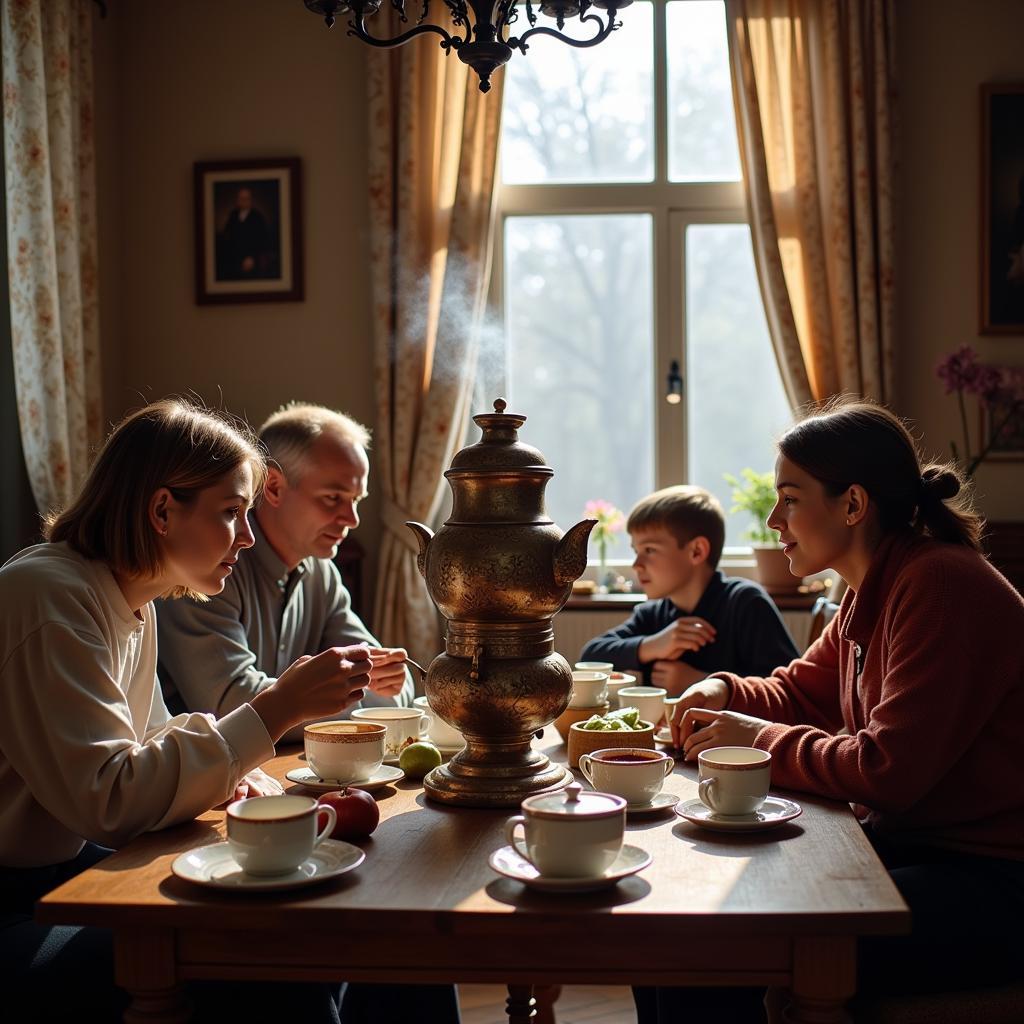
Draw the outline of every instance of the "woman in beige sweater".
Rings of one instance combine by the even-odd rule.
[[[332,648],[313,658],[300,659],[251,702],[220,718],[198,713],[169,717],[158,684],[153,598],[163,595],[200,599],[221,591],[240,550],[254,543],[246,515],[264,484],[265,459],[243,427],[179,400],[168,400],[145,407],[119,424],[101,451],[76,503],[46,524],[47,542],[19,552],[0,571],[0,979],[6,996],[37,1007],[45,1020],[67,1009],[86,1019],[111,1019],[122,998],[113,986],[108,935],[96,929],[40,928],[32,922],[32,905],[41,895],[142,832],[177,824],[231,798],[281,791],[257,766],[274,754],[274,742],[298,723],[334,714],[360,697],[372,667],[365,647]],[[306,1009],[313,1019],[336,1019],[339,996],[318,989]],[[310,986],[291,993],[291,1009],[311,996]]]

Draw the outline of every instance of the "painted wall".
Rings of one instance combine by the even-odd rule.
[[[365,47],[345,38],[343,26],[330,31],[300,4],[268,0],[177,0],[172,4],[113,2],[107,20],[95,22],[96,87],[106,412],[112,421],[143,400],[189,391],[258,423],[284,401],[301,398],[341,409],[374,426],[369,285],[367,266]],[[197,160],[298,156],[303,162],[305,298],[303,302],[199,306],[194,302],[193,164]],[[377,547],[377,504],[371,495],[359,539],[371,552]]]
[[[948,458],[948,440],[961,437],[956,400],[945,397],[933,371],[941,356],[962,344],[972,344],[986,361],[1024,366],[1024,336],[982,336],[978,334],[980,145],[980,83],[994,81],[1024,81],[1024,4],[1018,0],[899,0],[897,37],[900,92],[900,151],[902,184],[900,210],[898,406],[919,424],[926,448]],[[976,478],[981,509],[992,519],[1024,519],[1024,462],[983,464]],[[969,426],[976,431],[978,415],[972,407]]]

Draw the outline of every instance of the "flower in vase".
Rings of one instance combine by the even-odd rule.
[[[964,449],[959,450],[956,441],[951,440],[950,445],[954,460],[961,466],[966,476],[970,477],[987,456],[995,443],[1024,409],[1024,367],[1003,367],[981,362],[973,347],[965,345],[944,357],[936,367],[936,374],[945,385],[945,394],[956,394],[959,408]],[[964,395],[973,395],[986,409],[986,435],[977,438],[977,451],[973,454]]]
[[[621,511],[609,502],[603,499],[594,499],[586,502],[584,515],[597,521],[592,531],[591,536],[597,547],[599,562],[603,573],[606,564],[607,550],[608,545],[616,533],[620,532],[625,528],[626,518]]]

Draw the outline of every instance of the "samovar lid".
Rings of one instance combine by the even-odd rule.
[[[527,419],[525,415],[505,412],[507,404],[503,398],[494,400],[494,412],[479,414],[472,418],[481,429],[482,435],[479,441],[460,450],[452,460],[450,468],[445,474],[483,471],[517,469],[528,469],[548,475],[554,475],[540,450],[519,441],[518,432]]]

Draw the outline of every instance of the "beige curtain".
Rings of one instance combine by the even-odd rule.
[[[377,487],[384,493],[384,527],[373,627],[384,643],[404,644],[415,658],[427,661],[442,648],[441,625],[416,567],[417,546],[406,520],[430,523],[438,511],[447,485],[442,474],[464,439],[490,265],[493,197],[504,73],[496,72],[491,93],[480,94],[477,76],[428,36],[391,51],[376,51],[369,56],[370,172],[371,235],[378,419],[374,445],[378,466]],[[391,28],[399,30],[392,11]]]
[[[794,406],[849,391],[885,401],[892,393],[895,318],[894,305],[894,0],[726,0],[732,78],[744,177],[755,256],[769,327],[788,396]]]
[[[90,462],[90,446],[101,439],[95,207],[95,170],[92,113],[92,0],[2,0],[2,48],[8,265],[15,380],[21,437],[31,486],[40,512],[68,503],[78,491]]]

